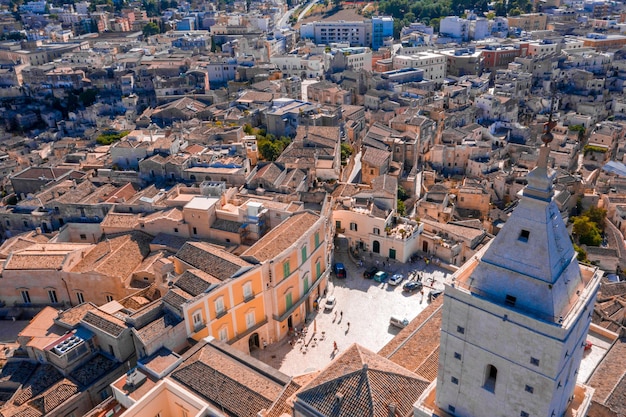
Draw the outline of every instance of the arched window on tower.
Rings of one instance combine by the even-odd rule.
[[[496,367],[490,364],[486,368],[485,377],[485,381],[483,387],[485,389],[493,393],[495,390],[496,383],[497,377],[497,372],[498,372]]]

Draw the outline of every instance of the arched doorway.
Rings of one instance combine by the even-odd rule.
[[[380,253],[380,242],[376,240],[374,240],[373,243],[373,252],[376,253]]]
[[[249,351],[251,352],[254,350],[259,348],[260,346],[258,333],[254,333],[250,336],[249,341]]]

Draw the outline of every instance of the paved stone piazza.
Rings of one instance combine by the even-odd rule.
[[[424,310],[428,304],[428,294],[431,289],[444,289],[444,279],[451,277],[451,272],[430,263],[426,265],[423,259],[410,265],[392,261],[390,266],[386,258],[366,257],[362,268],[344,251],[335,252],[335,262],[341,262],[345,265],[348,275],[346,279],[336,279],[333,274],[326,297],[333,295],[337,300],[337,304],[333,311],[325,311],[321,308],[319,312],[310,314],[307,320],[306,333],[304,337],[292,337],[270,345],[265,349],[253,351],[252,356],[291,376],[325,368],[335,356],[349,347],[352,343],[357,343],[375,352],[379,350],[401,330],[388,324],[391,315],[400,316],[412,320]],[[371,279],[363,279],[363,273],[368,266],[375,265],[377,260],[380,269],[387,271],[390,276],[397,271],[405,274],[405,280],[397,286],[378,283]],[[417,270],[421,274],[425,285],[423,298],[420,292],[406,293],[402,291],[402,286],[406,281],[409,271]],[[333,346],[333,342],[337,342],[337,352]],[[323,307],[326,298],[320,302]]]

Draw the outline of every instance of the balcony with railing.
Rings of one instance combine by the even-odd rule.
[[[328,278],[331,269],[328,266],[325,271],[314,281],[305,293],[284,312],[281,314],[275,314],[271,317],[276,321],[281,322],[287,319],[296,309],[300,307],[302,303],[306,301],[314,291],[318,288],[320,284],[323,280]]]

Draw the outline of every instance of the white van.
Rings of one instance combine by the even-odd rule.
[[[399,317],[400,316],[391,316],[390,319],[390,325],[400,328],[402,328],[406,327],[409,323],[408,319]]]

